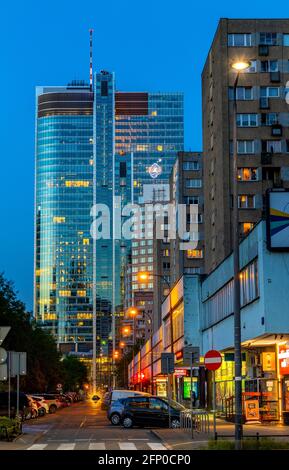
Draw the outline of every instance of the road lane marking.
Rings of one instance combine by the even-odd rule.
[[[167,449],[163,444],[159,443],[149,442],[147,445],[153,450],[167,450]]]
[[[149,441],[149,439],[147,438],[128,438],[128,441]]]
[[[58,450],[74,450],[76,444],[74,443],[67,443],[65,444],[60,444],[57,449]]]
[[[121,450],[137,450],[136,445],[134,443],[130,442],[119,442],[119,446]]]
[[[33,445],[27,448],[27,450],[42,450],[46,448],[48,444],[33,444]]]
[[[89,450],[105,450],[105,443],[90,443],[89,446]]]

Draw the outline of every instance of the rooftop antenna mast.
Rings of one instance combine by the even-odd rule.
[[[93,29],[91,29],[89,30],[90,38],[90,91],[92,91],[93,87],[93,52]]]

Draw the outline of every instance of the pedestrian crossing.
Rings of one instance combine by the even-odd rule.
[[[165,445],[159,442],[128,442],[124,441],[110,442],[70,442],[60,443],[54,442],[40,443],[36,443],[27,448],[27,450],[37,451],[44,450],[60,450],[64,451],[81,450],[93,450],[97,451],[110,450],[122,450],[126,451],[131,450],[166,450]]]

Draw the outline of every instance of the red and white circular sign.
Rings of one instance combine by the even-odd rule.
[[[207,352],[204,357],[204,361],[205,367],[209,370],[213,371],[218,369],[221,366],[222,362],[222,357],[219,351],[213,350],[211,350]]]

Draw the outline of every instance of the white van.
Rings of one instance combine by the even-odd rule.
[[[145,396],[150,396],[150,394],[145,392],[138,391],[132,390],[125,390],[119,389],[121,390],[114,390],[111,392],[110,393],[109,404],[111,404],[115,401],[120,399],[125,398],[142,395]]]

